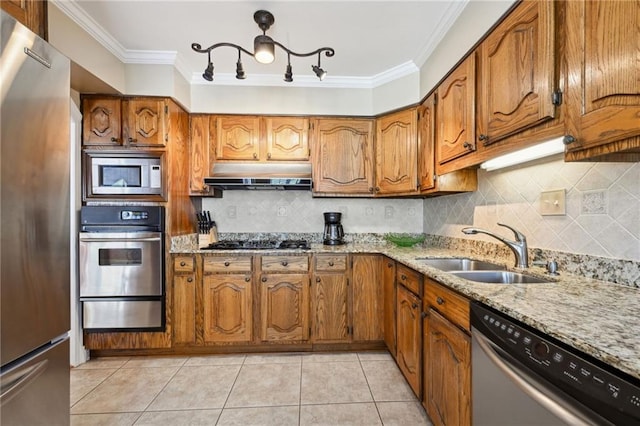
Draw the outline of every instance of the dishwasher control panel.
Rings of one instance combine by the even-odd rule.
[[[552,384],[566,392],[584,405],[592,409],[617,424],[631,421],[640,422],[640,385],[631,377],[609,366],[605,365],[576,349],[557,341],[549,336],[499,312],[478,303],[471,303],[471,325],[492,341],[495,346]]]

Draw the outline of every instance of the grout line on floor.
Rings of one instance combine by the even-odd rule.
[[[226,406],[235,386],[245,364],[247,357],[245,356],[242,361],[239,368],[235,378],[228,392],[224,402],[221,408],[221,410],[215,424],[216,426],[219,422],[222,416],[222,414],[227,407]]]
[[[373,402],[379,419],[381,424],[384,425],[380,412],[378,408],[378,405],[370,385],[369,380],[362,364],[362,359],[361,361],[359,354],[357,357],[361,370],[366,382]]]

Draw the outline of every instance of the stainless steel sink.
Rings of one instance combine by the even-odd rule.
[[[461,278],[476,282],[485,283],[509,284],[532,283],[547,283],[550,281],[536,277],[516,272],[504,271],[483,270],[481,271],[452,271],[451,274]]]
[[[440,270],[449,272],[452,271],[466,271],[489,270],[502,270],[506,269],[504,265],[495,264],[490,262],[475,260],[467,258],[416,258],[415,260],[420,263]]]

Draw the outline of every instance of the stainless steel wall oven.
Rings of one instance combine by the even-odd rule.
[[[164,206],[84,206],[81,211],[80,256],[80,298],[83,308],[83,327],[85,331],[163,331],[165,326],[164,249]]]

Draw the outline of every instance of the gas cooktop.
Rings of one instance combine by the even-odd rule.
[[[212,243],[201,249],[224,250],[267,250],[290,249],[299,249],[306,250],[310,249],[310,243],[306,240],[283,240],[279,241],[275,240],[226,240]]]

